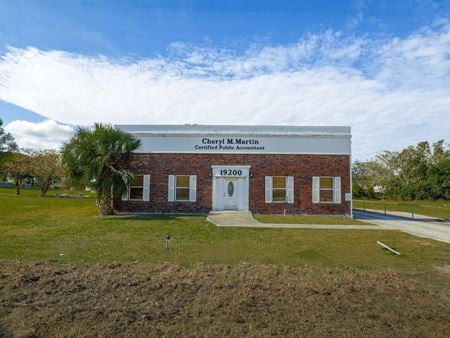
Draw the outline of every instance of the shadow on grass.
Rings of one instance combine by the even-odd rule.
[[[206,215],[184,214],[129,214],[125,215],[119,215],[102,218],[102,220],[106,221],[117,220],[127,220],[142,221],[163,220],[170,221],[177,220],[182,217],[183,218],[193,218],[204,217],[206,220]]]

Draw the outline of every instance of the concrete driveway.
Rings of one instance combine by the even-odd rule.
[[[415,215],[415,219],[399,215],[385,214],[381,212],[356,210],[353,210],[354,218],[372,223],[384,228],[395,229],[420,237],[432,239],[448,243],[450,243],[450,223],[438,220],[430,217],[419,215]]]

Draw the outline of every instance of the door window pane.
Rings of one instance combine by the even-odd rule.
[[[229,198],[230,197],[232,197],[234,193],[234,185],[232,181],[231,180],[228,184],[227,189]]]

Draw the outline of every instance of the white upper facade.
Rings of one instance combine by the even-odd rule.
[[[142,141],[142,147],[135,153],[221,153],[252,154],[318,154],[351,155],[351,128],[347,126],[260,126],[218,125],[186,125],[115,125],[119,129],[130,133]]]

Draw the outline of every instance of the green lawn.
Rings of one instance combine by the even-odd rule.
[[[79,199],[71,198],[39,197],[39,190],[24,190],[22,196],[16,196],[13,189],[0,188],[0,260],[17,261],[53,260],[64,263],[131,262],[137,261],[154,263],[172,262],[188,266],[198,262],[234,264],[243,261],[261,264],[343,266],[369,268],[378,267],[395,267],[410,269],[414,267],[450,264],[449,245],[441,242],[423,239],[398,232],[385,231],[327,230],[219,228],[206,221],[204,216],[142,216],[135,215],[104,218],[96,217],[95,199],[91,198]],[[402,252],[402,256],[396,258],[383,250],[375,243],[378,239]],[[173,236],[171,253],[164,251],[165,237],[169,232]]]
[[[435,217],[450,219],[450,201],[440,200],[435,201],[423,200],[412,201],[378,200],[353,200],[353,208],[363,209],[364,207],[368,209],[384,210],[385,206],[387,211],[400,211],[410,213],[413,211],[414,213],[419,214]]]
[[[287,215],[285,216],[272,214],[270,215],[260,214],[256,214],[255,217],[258,221],[265,223],[292,224],[327,224],[350,225],[370,225],[370,223],[365,222],[349,218],[337,217],[308,216],[300,215]]]

